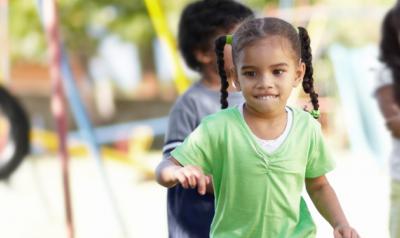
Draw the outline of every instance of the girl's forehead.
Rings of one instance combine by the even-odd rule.
[[[239,61],[244,61],[261,60],[259,59],[268,60],[266,58],[271,58],[283,60],[291,60],[296,59],[296,55],[290,42],[286,38],[279,36],[270,36],[255,41],[243,47],[241,51],[238,56]]]

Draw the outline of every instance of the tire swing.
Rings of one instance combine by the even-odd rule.
[[[30,127],[27,115],[17,99],[10,94],[4,87],[0,86],[0,180],[6,179],[16,170],[30,150],[29,137],[29,133]]]

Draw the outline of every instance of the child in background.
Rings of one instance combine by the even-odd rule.
[[[157,181],[163,186],[172,187],[179,183],[185,188],[196,188],[200,194],[204,194],[212,176],[216,206],[211,229],[211,237],[220,238],[259,238],[315,237],[316,228],[301,194],[304,184],[311,199],[321,214],[333,227],[334,237],[358,238],[357,232],[350,226],[342,210],[334,191],[324,175],[335,168],[323,140],[320,124],[313,117],[318,118],[318,96],[314,90],[313,84],[310,42],[307,31],[303,28],[299,28],[299,32],[287,22],[276,18],[263,18],[248,21],[242,24],[233,36],[224,36],[215,41],[222,86],[221,100],[223,108],[228,107],[226,90],[228,83],[224,68],[223,49],[226,43],[232,44],[232,55],[235,68],[234,85],[242,91],[246,102],[239,106],[223,110],[205,118],[190,136],[172,152],[170,158],[162,161],[156,169]],[[305,93],[309,93],[314,108],[310,113],[285,105],[293,88],[302,82]]]
[[[199,73],[201,78],[182,95],[177,101],[170,112],[168,129],[166,135],[162,158],[167,159],[174,148],[182,143],[187,136],[198,126],[202,118],[220,110],[219,95],[220,82],[217,70],[214,48],[214,41],[218,36],[230,33],[245,19],[253,16],[252,10],[232,0],[208,0],[193,2],[185,8],[180,18],[178,38],[180,50],[188,66]],[[167,200],[169,238],[205,238],[209,237],[211,223],[214,213],[214,196],[210,190],[205,196],[200,196],[196,190],[185,189],[178,185],[168,189]],[[243,96],[238,92],[233,92],[229,102],[233,105],[243,102]],[[225,68],[229,71],[233,67],[232,63]],[[227,60],[229,63],[230,52],[227,50]]]
[[[382,24],[382,35],[380,45],[380,59],[383,64],[378,75],[377,88],[375,92],[379,107],[386,121],[386,125],[390,132],[392,137],[392,150],[390,156],[390,168],[391,186],[390,205],[389,228],[391,238],[400,238],[400,37],[400,1],[391,9],[387,13]]]

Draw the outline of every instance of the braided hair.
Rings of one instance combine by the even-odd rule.
[[[310,43],[310,39],[306,29],[301,27],[298,28],[299,32],[298,33],[294,27],[285,21],[277,18],[268,17],[266,18],[251,19],[244,22],[232,36],[232,54],[234,63],[236,66],[236,61],[239,54],[246,46],[256,41],[266,37],[275,36],[281,36],[289,41],[294,55],[298,60],[300,59],[305,64],[306,68],[302,85],[304,90],[310,97],[313,108],[311,113],[314,118],[319,118],[319,111],[318,95],[314,89],[312,58]],[[217,56],[218,70],[221,80],[221,107],[225,109],[228,105],[227,99],[228,95],[227,91],[228,83],[226,73],[224,69],[223,50],[227,40],[226,36],[220,36],[215,42],[215,49]]]
[[[227,77],[224,66],[224,48],[227,40],[227,36],[221,36],[215,40],[215,50],[217,57],[218,72],[220,76],[221,82],[221,90],[220,88],[221,96],[220,100],[221,106],[222,110],[223,109],[228,107],[228,103],[227,99],[228,97],[228,93],[227,88],[228,90],[229,84],[227,78]]]
[[[318,111],[319,107],[318,98],[318,94],[315,92],[314,87],[312,59],[312,54],[310,44],[310,39],[308,33],[306,29],[302,27],[298,27],[301,46],[301,59],[304,64],[305,62],[306,70],[305,68],[305,73],[302,84],[304,92],[305,91],[310,96],[314,111]]]

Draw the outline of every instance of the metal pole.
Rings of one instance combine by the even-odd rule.
[[[121,230],[121,237],[129,237],[128,231],[124,223],[123,217],[119,210],[105,169],[103,163],[101,154],[91,123],[84,107],[81,101],[69,63],[68,57],[64,50],[58,31],[59,26],[57,18],[56,5],[54,0],[38,0],[38,5],[39,15],[43,18],[42,22],[45,27],[46,33],[51,36],[57,35],[57,37],[52,40],[57,42],[48,41],[50,49],[56,47],[57,57],[57,71],[60,82],[56,81],[58,86],[63,89],[63,93],[66,92],[74,117],[78,125],[81,136],[85,141],[91,156],[94,158],[104,186],[105,192],[110,202],[110,207],[114,213],[117,222]],[[47,10],[46,4],[42,4],[44,1],[48,6],[50,1],[53,5],[55,20],[49,21],[46,17],[45,11]],[[52,27],[58,30],[57,31],[52,31]],[[64,93],[62,98],[65,99]],[[66,88],[62,88],[63,85]],[[63,107],[65,111],[65,106],[63,106]]]
[[[59,154],[61,161],[65,204],[68,238],[74,238],[74,230],[71,199],[69,179],[69,159],[67,149],[67,140],[66,142],[67,126],[66,121],[67,121],[65,97],[61,77],[61,53],[60,38],[58,26],[57,8],[55,0],[43,0],[43,21],[46,32],[46,37],[48,42],[50,59],[50,71],[52,82],[51,109],[56,122],[57,131],[59,142]]]

